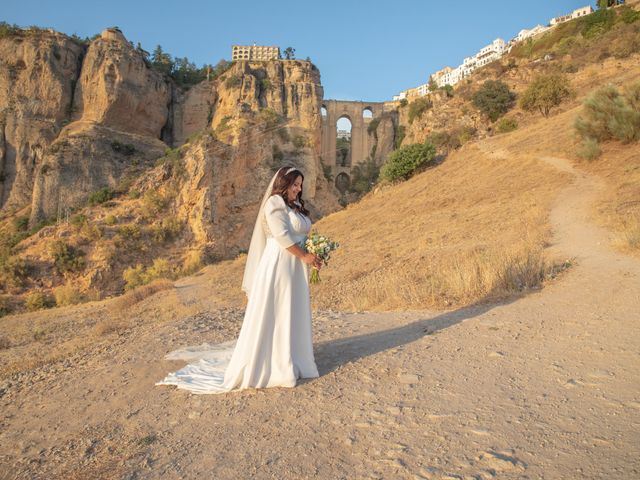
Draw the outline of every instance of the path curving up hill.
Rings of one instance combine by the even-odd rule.
[[[320,478],[343,479],[501,478],[637,478],[640,474],[640,261],[611,251],[609,233],[589,222],[589,209],[602,187],[597,179],[576,170],[562,158],[544,156],[540,160],[573,175],[573,183],[562,191],[551,214],[555,254],[571,259],[573,266],[557,280],[540,291],[504,304],[478,306],[442,313],[423,312],[346,314],[323,311],[316,316],[316,356],[322,376],[292,389],[249,391],[217,396],[197,396],[152,384],[182,363],[161,360],[166,352],[198,340],[221,341],[234,337],[243,313],[235,309],[209,310],[158,325],[142,325],[115,341],[84,353],[53,373],[36,370],[17,385],[9,385],[2,398],[2,432],[0,436],[0,478]],[[206,291],[202,278],[192,277],[175,283],[183,303],[196,302]]]

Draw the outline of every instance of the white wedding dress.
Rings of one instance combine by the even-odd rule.
[[[318,377],[318,371],[313,357],[310,302],[307,265],[288,251],[287,247],[305,239],[311,228],[311,220],[288,207],[281,196],[273,195],[268,198],[261,213],[266,242],[250,285],[248,303],[240,333],[237,342],[227,342],[216,345],[205,344],[199,347],[189,347],[172,352],[164,358],[171,359],[197,360],[167,377],[155,385],[174,385],[198,394],[227,392],[236,389],[272,387],[278,386],[294,387],[297,379]]]

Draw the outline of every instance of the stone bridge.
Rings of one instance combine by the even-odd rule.
[[[337,188],[342,192],[350,185],[353,167],[365,162],[370,154],[376,142],[374,136],[368,134],[367,127],[372,120],[379,117],[385,110],[385,103],[352,101],[324,100],[322,104],[322,130],[321,151],[322,163],[326,166],[330,166],[333,177]],[[342,118],[347,118],[351,123],[351,143],[349,153],[345,159],[337,157],[337,122]]]

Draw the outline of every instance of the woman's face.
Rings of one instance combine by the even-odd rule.
[[[296,201],[298,195],[302,189],[302,176],[298,176],[293,183],[287,189],[287,197],[290,202]]]

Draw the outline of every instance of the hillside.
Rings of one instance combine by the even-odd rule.
[[[405,182],[378,185],[360,201],[316,221],[314,228],[342,244],[311,293],[314,306],[314,349],[321,376],[291,389],[250,390],[224,395],[199,396],[153,384],[185,363],[162,358],[182,347],[233,340],[240,329],[245,299],[240,287],[245,255],[217,262],[175,281],[157,280],[116,298],[4,316],[0,338],[1,469],[10,478],[413,478],[633,478],[640,469],[637,427],[640,393],[637,380],[640,309],[640,159],[637,142],[601,141],[602,155],[591,161],[579,159],[574,123],[589,93],[605,85],[629,86],[640,78],[640,52],[586,60],[565,73],[575,94],[545,117],[513,106],[505,116],[517,119],[518,129],[502,134],[471,105],[470,94],[488,78],[505,78],[519,95],[540,72],[562,68],[563,58],[518,60],[517,68],[492,67],[479,71],[450,98],[441,98],[443,115],[435,107],[406,127],[405,144],[424,141],[433,130],[458,129],[468,121],[480,126],[471,137]],[[175,164],[170,156],[132,185],[151,191],[168,187]],[[118,197],[113,205],[101,205],[85,210],[98,219],[144,206],[140,199]],[[207,158],[207,148],[216,149],[218,139],[204,135],[184,148],[194,158]],[[41,248],[42,239],[27,239],[24,250]],[[246,203],[246,218],[255,204]]]

